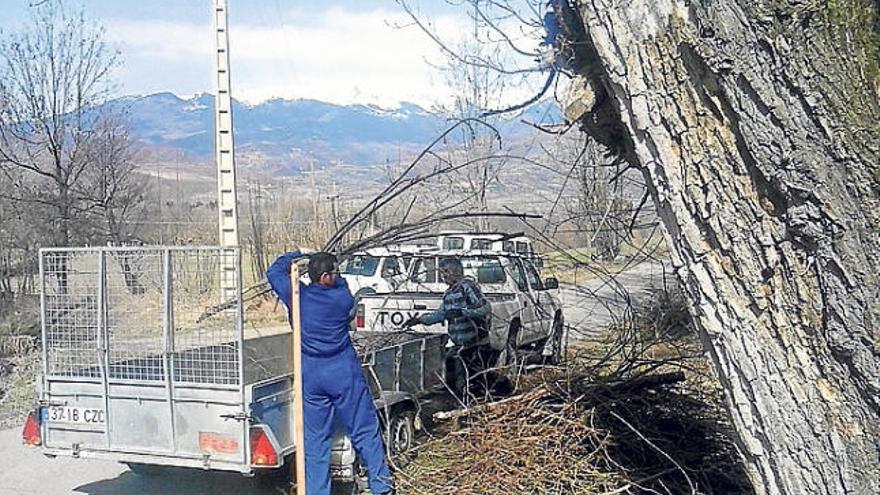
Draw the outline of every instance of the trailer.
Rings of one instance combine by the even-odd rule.
[[[245,475],[282,466],[294,451],[291,389],[290,326],[257,325],[246,318],[241,293],[241,257],[238,247],[157,247],[42,248],[40,262],[43,369],[37,385],[38,406],[25,427],[24,442],[40,446],[46,455],[109,459],[129,464],[136,473],[157,465],[240,472]],[[353,341],[359,351],[384,430],[387,449],[397,451],[411,447],[420,398],[441,387],[446,335],[419,333],[353,333]],[[359,465],[349,439],[338,428],[332,452],[332,472],[336,480],[356,481]],[[232,299],[228,299],[229,279],[236,280]]]

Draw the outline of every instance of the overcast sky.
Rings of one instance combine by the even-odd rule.
[[[317,99],[337,103],[372,103],[391,108],[399,101],[409,101],[425,106],[448,102],[451,98],[445,77],[429,64],[443,63],[439,48],[415,27],[395,28],[410,23],[394,0],[229,0],[233,96],[253,104],[272,97]],[[100,21],[106,27],[108,39],[118,44],[123,53],[124,64],[117,73],[121,94],[142,94],[168,90],[184,97],[203,91],[213,92],[212,73],[211,0],[68,0],[70,5],[84,5],[87,17]],[[451,7],[442,0],[411,0],[452,43],[465,35],[469,21],[462,10]],[[0,0],[0,29],[13,30],[28,20],[29,0]]]

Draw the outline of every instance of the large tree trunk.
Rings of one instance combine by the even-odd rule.
[[[834,34],[826,21],[850,4],[876,10],[869,0],[830,2],[719,0],[581,0],[565,21],[576,68],[589,82],[597,98],[583,122],[586,131],[643,169],[664,225],[678,274],[691,299],[693,311],[727,397],[740,446],[759,494],[880,494],[880,361],[878,357],[880,218],[878,175],[880,151],[877,79],[852,54],[856,42]],[[868,25],[869,42],[876,43],[877,33]]]

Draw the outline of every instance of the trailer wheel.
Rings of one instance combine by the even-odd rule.
[[[258,469],[254,470],[252,479],[255,486],[263,490],[268,490],[277,491],[289,486],[292,481],[291,464],[287,464],[290,460],[285,459],[285,462],[280,467],[271,469]]]
[[[413,448],[415,435],[414,418],[414,412],[410,410],[401,410],[393,414],[389,423],[387,432],[389,444],[388,447],[391,455],[399,455]]]

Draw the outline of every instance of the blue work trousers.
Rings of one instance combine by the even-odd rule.
[[[349,435],[355,448],[367,470],[372,493],[385,493],[391,489],[390,473],[385,460],[385,450],[383,445],[377,413],[361,368],[361,363],[353,348],[349,347],[338,354],[330,357],[316,357],[303,354],[303,381],[306,473],[306,486],[308,495],[325,495],[330,493],[330,457],[334,420],[338,420]]]

